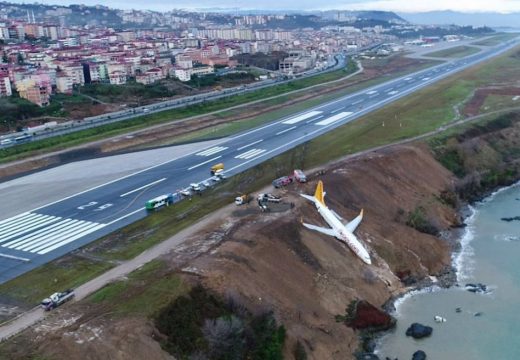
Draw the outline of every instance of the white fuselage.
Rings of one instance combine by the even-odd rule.
[[[335,233],[336,238],[346,243],[355,254],[362,260],[367,264],[371,264],[371,260],[368,252],[352,232],[348,231],[338,218],[334,215],[330,209],[319,202],[315,200],[315,204],[319,213],[333,230]]]

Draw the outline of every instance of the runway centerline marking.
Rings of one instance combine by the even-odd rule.
[[[120,195],[120,197],[123,197],[138,191],[149,187],[161,182],[167,179],[168,178],[163,178],[145,185],[130,191]]]
[[[332,114],[342,110],[346,108],[346,106],[344,106],[339,108],[338,108],[329,112]]]
[[[247,145],[237,148],[237,151],[239,151],[251,146],[255,145],[263,141],[263,139],[256,141]]]
[[[317,117],[310,120],[306,121],[306,124],[308,124],[320,119],[324,117],[326,115],[321,115]]]
[[[206,161],[193,166],[188,168],[188,170],[192,170],[199,167],[216,160],[222,157],[221,155],[219,156],[218,156]]]
[[[277,136],[285,133],[289,131],[293,130],[297,128],[297,126],[293,126],[293,127],[286,129],[275,134]]]

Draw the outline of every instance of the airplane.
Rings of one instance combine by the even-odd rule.
[[[327,235],[335,237],[339,240],[345,242],[358,257],[367,264],[371,265],[371,259],[368,252],[353,233],[361,222],[363,217],[363,209],[357,217],[350,222],[344,224],[342,218],[335,212],[327,207],[325,204],[324,198],[326,194],[323,190],[323,184],[321,180],[318,183],[314,196],[300,194],[301,196],[314,203],[319,213],[331,228],[326,228],[301,222],[306,228],[320,232]]]

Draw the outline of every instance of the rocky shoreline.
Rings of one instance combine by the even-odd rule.
[[[458,212],[461,218],[461,225],[440,233],[439,238],[446,241],[450,246],[452,255],[452,262],[450,266],[445,267],[435,279],[427,277],[420,279],[415,282],[401,294],[391,297],[383,304],[382,308],[387,314],[392,315],[396,310],[395,303],[412,293],[419,292],[436,287],[446,289],[455,286],[464,286],[458,283],[457,274],[457,270],[454,263],[455,257],[461,250],[461,240],[466,228],[466,221],[472,214],[470,206],[478,203],[498,192],[504,189],[520,184],[520,177],[509,184],[484,191],[470,202],[466,202],[460,206]],[[381,339],[393,329],[388,329],[383,331],[375,331],[368,334],[362,334],[361,339],[360,350],[362,350],[357,357],[358,360],[382,360],[374,353]]]

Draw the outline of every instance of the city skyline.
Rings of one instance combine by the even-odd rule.
[[[200,0],[194,5],[193,1],[183,0],[173,2],[155,0],[144,2],[133,0],[115,0],[102,4],[113,8],[163,11],[174,9],[190,9],[188,10],[219,8],[237,8],[245,10],[300,10],[304,11],[313,10],[375,10],[392,11],[402,13],[411,13],[435,11],[453,11],[467,13],[491,12],[496,13],[511,13],[520,12],[520,0],[498,0],[491,2],[484,0],[460,0],[456,2],[449,0],[442,0],[422,2],[411,2],[407,0],[351,0],[332,2],[325,6],[316,6],[316,2],[309,0],[289,1],[282,4],[274,0],[267,0],[252,7],[250,1],[238,0]],[[66,6],[72,4],[83,4],[91,6],[101,4],[99,0],[67,0],[63,1],[57,0],[40,0],[39,3],[50,5]],[[12,2],[22,4],[28,1],[12,0]]]

